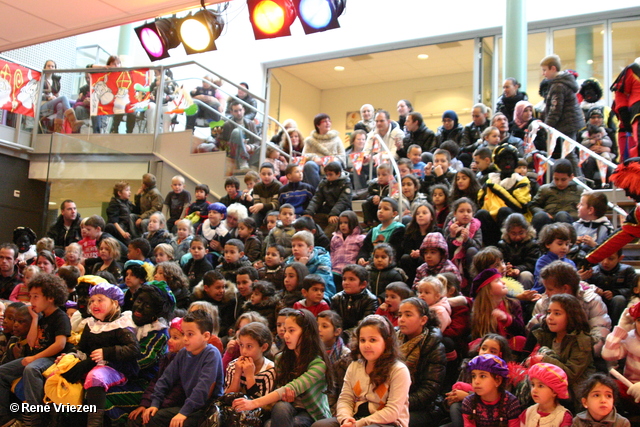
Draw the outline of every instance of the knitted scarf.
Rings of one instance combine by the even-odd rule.
[[[344,343],[341,337],[337,337],[337,338],[328,355],[328,360],[329,358],[330,365],[333,365],[339,361],[342,356]]]
[[[412,382],[414,382],[421,353],[422,342],[428,337],[425,331],[419,335],[405,342],[400,346],[400,350],[405,358],[405,363],[409,370]],[[401,342],[407,338],[402,333],[398,333],[398,337]]]

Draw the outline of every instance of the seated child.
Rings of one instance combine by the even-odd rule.
[[[606,195],[602,193],[585,192],[581,195],[578,207],[578,221],[573,222],[573,226],[576,231],[577,239],[576,243],[580,245],[580,249],[587,253],[597,246],[603,243],[614,231],[611,223],[605,215],[608,208],[608,201]]]
[[[219,336],[224,337],[228,336],[228,331],[232,328],[235,321],[236,291],[235,285],[231,281],[226,281],[221,272],[215,270],[211,270],[204,274],[202,282],[195,287],[192,295],[196,301],[202,301],[210,303],[217,307],[219,316]]]
[[[394,327],[398,327],[398,322],[400,307],[403,300],[410,298],[413,294],[410,288],[403,282],[398,281],[388,284],[385,288],[385,298],[383,303],[378,308],[375,313],[376,314],[386,317],[392,323]]]
[[[208,205],[208,217],[198,228],[196,232],[197,234],[202,236],[207,240],[209,250],[217,254],[222,254],[225,243],[230,238],[226,223],[222,221],[226,218],[227,208],[221,203],[218,202]]]
[[[226,242],[224,246],[224,256],[222,262],[215,268],[224,275],[226,279],[232,281],[236,278],[237,272],[241,267],[251,266],[251,262],[244,254],[244,244],[239,239],[231,239]]]
[[[264,247],[265,249],[271,245],[276,244],[282,246],[285,251],[285,257],[291,256],[291,238],[295,233],[296,231],[293,225],[296,215],[293,206],[285,203],[280,206],[280,210],[278,216],[278,220],[274,228],[271,229],[264,241]]]
[[[379,243],[374,247],[372,259],[373,262],[366,267],[369,272],[369,281],[372,293],[377,296],[380,303],[385,300],[385,289],[388,284],[394,282],[407,282],[407,276],[401,268],[396,267],[395,258],[395,252],[391,245],[384,243]]]
[[[191,293],[189,287],[189,283],[180,266],[176,262],[168,261],[164,261],[157,264],[154,271],[153,279],[156,281],[165,281],[176,298],[176,307],[179,309],[187,309],[191,302]]]
[[[267,150],[266,155],[265,162],[271,163],[274,167],[274,171],[276,179],[280,179],[281,174],[285,173],[287,165],[286,161],[281,160],[281,158],[284,159],[284,157],[280,156],[280,152],[273,147],[267,145]]]
[[[262,224],[267,213],[273,210],[277,210],[279,206],[278,198],[280,189],[282,185],[276,178],[274,165],[265,161],[260,167],[260,177],[261,181],[257,183],[253,189],[253,206],[250,207],[249,210],[257,224]]]
[[[564,223],[556,223],[545,226],[539,236],[539,243],[542,250],[545,254],[539,258],[536,264],[534,272],[534,286],[531,288],[540,294],[543,290],[543,286],[539,279],[541,271],[547,265],[557,260],[564,262],[576,269],[575,263],[566,257],[571,246],[571,233],[569,229],[569,225]]]
[[[244,311],[243,307],[246,302],[251,300],[253,292],[253,286],[255,282],[259,280],[259,275],[256,269],[251,266],[243,266],[236,271],[235,282],[237,290],[236,297],[236,302],[234,310],[234,319],[237,319]]]
[[[377,177],[370,181],[368,188],[368,196],[362,207],[365,226],[370,227],[378,223],[376,215],[380,202],[386,197],[390,196],[390,186],[392,174],[392,169],[390,163],[381,163],[376,169]]]
[[[124,295],[122,310],[125,311],[131,311],[133,304],[134,295],[143,283],[147,282],[147,272],[142,261],[136,260],[130,260],[125,263],[123,274],[124,274],[124,282],[127,288],[128,288]]]
[[[292,255],[285,260],[285,265],[295,262],[299,262],[306,266],[310,274],[319,274],[324,280],[326,285],[325,290],[327,298],[331,298],[336,292],[336,290],[331,271],[331,260],[329,255],[325,249],[321,247],[315,247],[313,236],[309,231],[298,231],[292,238]]]
[[[279,215],[278,211],[269,211],[266,215],[266,216],[262,225],[264,227],[266,227],[266,234],[268,235],[276,226],[278,221]]]
[[[577,414],[574,418],[572,426],[577,427],[584,427],[596,425],[608,425],[622,427],[630,427],[629,420],[618,414],[615,406],[618,389],[616,382],[610,377],[602,373],[595,373],[586,380],[581,397],[581,403],[586,410]]]
[[[208,343],[212,345],[216,348],[221,352],[225,351],[222,341],[219,337],[220,329],[219,315],[218,310],[216,306],[206,301],[195,301],[188,306],[187,312],[193,312],[197,310],[202,310],[209,314],[213,321],[213,327],[211,331],[211,335]]]
[[[171,232],[174,228],[175,222],[185,217],[185,213],[191,202],[191,195],[188,191],[184,189],[185,183],[185,179],[182,175],[177,175],[172,178],[171,183],[172,191],[165,197],[163,205],[163,211],[167,217],[166,228]]]
[[[276,327],[275,311],[276,307],[275,288],[270,282],[258,280],[253,283],[251,296],[249,301],[245,302],[243,309],[244,312],[256,312],[266,319],[267,319],[270,330],[275,331]]]
[[[568,294],[576,297],[587,316],[591,337],[598,337],[592,346],[596,356],[600,355],[606,337],[609,333],[611,328],[611,321],[605,304],[595,290],[595,286],[581,283],[577,272],[569,264],[559,261],[555,261],[543,269],[541,273],[541,281],[545,290],[544,293],[536,303],[533,310],[532,317],[527,326],[528,330],[533,330],[535,325],[542,324],[543,318],[547,313],[550,300],[556,294]]]
[[[259,264],[263,264],[257,269],[261,280],[265,280],[272,283],[276,288],[277,291],[283,290],[284,284],[284,265],[285,251],[283,247],[277,244],[267,246],[264,258],[264,262],[259,262]],[[258,263],[254,263],[255,267]]]
[[[350,179],[347,174],[343,174],[340,162],[333,161],[327,164],[324,169],[326,176],[320,183],[316,192],[311,201],[305,210],[304,215],[312,217],[324,230],[326,235],[331,235],[338,225],[338,218],[341,212],[348,210],[352,210],[352,192]]]
[[[315,189],[309,184],[305,182],[302,182],[302,170],[301,166],[294,164],[289,164],[286,169],[286,176],[288,183],[281,188],[278,199],[281,206],[287,204],[293,207],[295,215],[299,216],[303,215],[305,210],[315,194]]]
[[[224,382],[222,365],[219,351],[208,342],[212,328],[212,320],[208,314],[199,310],[188,314],[183,317],[182,328],[188,338],[183,348],[165,370],[163,374],[157,382],[153,392],[151,405],[143,414],[143,420],[149,420],[150,425],[167,426],[172,422],[181,423],[189,417],[189,421],[198,422],[205,415],[202,411],[210,398],[216,398],[222,395]],[[162,402],[179,380],[187,395],[184,404],[180,406],[164,408],[160,409]]]
[[[168,352],[161,356],[157,375],[148,385],[144,393],[140,402],[140,406],[129,414],[128,419],[137,424],[141,424],[142,420],[142,414],[147,408],[151,406],[151,400],[156,383],[177,354],[185,345],[185,341],[184,332],[182,328],[182,317],[176,317],[170,322],[169,337],[167,344]],[[162,407],[171,407],[180,406],[184,403],[186,396],[181,384],[176,383],[171,391],[168,392],[161,404]]]
[[[365,267],[358,265],[352,264],[346,266],[342,272],[343,280],[343,290],[335,295],[331,299],[331,309],[337,313],[343,320],[343,339],[348,342],[351,334],[360,321],[369,314],[374,314],[379,305],[377,297],[369,291],[368,286],[369,275]]]
[[[547,425],[551,427],[567,427],[571,426],[573,419],[571,412],[562,406],[557,399],[569,399],[567,375],[562,369],[555,365],[547,363],[537,363],[529,368],[527,373],[531,386],[531,396],[535,404],[523,411],[519,418],[521,426],[536,425]]]
[[[445,226],[445,222],[450,212],[449,188],[443,184],[436,184],[429,188],[429,193],[430,200],[434,208],[435,216],[434,215],[436,230],[443,230]]]
[[[29,356],[17,359],[0,366],[0,425],[4,425],[16,419],[9,412],[9,407],[12,383],[22,376],[26,400],[31,405],[41,405],[44,397],[44,378],[42,374],[48,367],[52,365],[58,355],[68,350],[67,339],[71,333],[71,327],[69,318],[65,312],[58,307],[64,305],[67,298],[67,288],[62,279],[51,274],[41,273],[32,280],[29,285],[29,290],[31,301],[31,321],[30,330],[27,336],[27,342],[30,349]],[[37,413],[24,413],[22,417],[27,417],[27,422],[40,423],[42,416]]]
[[[445,226],[444,231],[447,241],[449,253],[452,261],[456,266],[460,272],[468,272],[470,268],[473,258],[483,246],[483,241],[480,221],[473,217],[476,211],[476,207],[475,203],[465,196],[454,201],[451,206],[452,218]],[[463,280],[462,287],[465,288],[467,283],[471,280],[470,274],[463,274]]]
[[[615,362],[621,360],[625,360],[625,364],[623,374],[625,378],[634,384],[633,388],[640,388],[640,386],[635,385],[640,383],[640,303],[637,303],[625,311],[619,325],[615,326],[612,332],[607,336],[605,344],[602,350],[602,358],[608,361]],[[633,406],[635,396],[630,396],[626,385],[622,385],[621,390],[625,406],[634,407],[637,409],[637,404]],[[618,381],[618,385],[623,384]]]
[[[433,310],[439,321],[439,326],[442,331],[446,330],[451,323],[451,306],[445,293],[445,289],[443,284],[436,276],[429,276],[424,278],[416,285],[417,297],[426,302],[430,309]]]
[[[357,263],[357,256],[363,244],[365,237],[360,231],[359,222],[356,213],[350,210],[341,213],[339,217],[339,222],[338,229],[333,234],[331,241],[330,253],[332,264],[332,271],[337,274],[340,274],[345,265]]]
[[[234,328],[229,330],[231,339],[228,341],[222,360],[223,368],[225,371],[231,362],[241,356],[240,347],[240,343],[238,339],[239,331],[247,325],[253,323],[260,323],[268,328],[268,321],[257,312],[249,311],[240,315],[235,322]]]
[[[182,269],[189,280],[190,289],[193,289],[200,281],[206,272],[214,269],[212,265],[205,258],[207,251],[207,240],[202,236],[194,236],[191,242],[190,249],[190,253],[192,257]]]
[[[296,231],[309,231],[314,237],[314,246],[324,247],[328,252],[330,249],[330,241],[329,239],[320,226],[316,224],[313,218],[306,216],[302,216],[294,221],[293,225]]]
[[[19,302],[26,303],[30,302],[28,287],[29,283],[36,275],[40,273],[40,269],[35,265],[28,265],[23,271],[23,282],[16,285],[10,295],[9,300],[15,302]],[[11,327],[9,324],[9,328],[8,332],[11,332]],[[5,312],[5,316],[7,315]]]
[[[347,368],[352,361],[350,356],[351,352],[349,348],[344,342],[341,336],[342,332],[342,318],[334,311],[328,310],[319,313],[317,317],[319,334],[326,350],[330,368],[333,373],[333,384],[328,386],[327,394],[332,414],[335,414],[337,400],[344,382],[344,378]]]
[[[369,231],[364,239],[362,247],[358,254],[358,264],[364,266],[369,264],[373,251],[375,245],[379,243],[389,243],[393,248],[396,254],[401,253],[405,227],[400,221],[394,221],[398,214],[398,204],[396,200],[390,197],[386,197],[380,201],[377,214],[380,224]]]
[[[172,236],[166,228],[166,221],[164,215],[160,212],[155,212],[149,217],[149,221],[147,227],[148,231],[143,234],[142,238],[148,240],[150,247],[150,253],[153,253],[156,246],[162,243],[171,244]]]
[[[479,385],[474,388],[475,392],[463,399],[462,408],[464,423],[466,427],[486,426],[497,427],[505,424],[511,427],[518,426],[518,418],[522,411],[518,400],[515,396],[505,389],[509,376],[509,370],[505,361],[491,353],[473,358],[467,366],[467,371],[471,372],[472,383]]]
[[[486,183],[489,174],[498,171],[494,164],[493,166],[492,159],[492,152],[489,148],[485,147],[481,147],[476,149],[473,155],[475,166],[475,170],[477,170],[476,176],[480,185],[482,186]],[[473,163],[472,166],[473,169]]]
[[[237,338],[240,350],[240,357],[230,362],[226,369],[224,393],[235,393],[239,392],[253,399],[267,395],[272,391],[275,380],[275,367],[273,362],[269,359],[272,336],[269,330],[264,324],[257,322],[251,322],[244,326],[238,331]]]
[[[195,188],[195,201],[189,205],[185,212],[185,216],[190,218],[190,222],[193,224],[193,228],[196,229],[207,219],[209,202],[206,200],[210,190],[207,184],[198,184]]]
[[[237,229],[237,237],[244,245],[244,252],[249,261],[253,263],[260,260],[262,251],[262,234],[259,230],[253,218],[247,218],[239,222]]]
[[[317,317],[323,311],[331,309],[324,299],[325,282],[322,277],[315,274],[307,275],[302,282],[302,294],[304,298],[296,302],[293,306],[294,309],[306,309],[308,310]]]
[[[230,176],[225,179],[224,186],[225,190],[227,194],[220,199],[220,203],[224,204],[227,207],[234,203],[242,203],[242,193],[239,191],[240,183],[237,177],[233,176]]]
[[[447,189],[447,193],[455,179],[456,171],[451,168],[451,156],[450,152],[441,148],[435,150],[433,157],[433,163],[428,163],[424,170],[424,178],[420,191],[424,193],[429,193],[429,189],[435,184],[441,184],[445,185]]]
[[[446,272],[450,272],[454,274],[457,280],[461,281],[461,276],[459,271],[455,265],[448,259],[448,246],[444,237],[441,233],[436,232],[427,234],[420,247],[420,253],[425,262],[416,270],[416,274],[413,285],[417,285],[422,279],[428,276],[432,276]]]
[[[277,310],[279,312],[286,308],[292,308],[302,297],[302,283],[305,277],[309,276],[309,271],[305,265],[299,262],[293,262],[293,263],[285,265],[284,272],[283,289],[279,291],[277,295],[278,299]]]
[[[424,172],[426,165],[422,160],[422,148],[416,144],[411,144],[407,149],[407,156],[411,162],[411,173],[420,179],[424,179]]]
[[[154,248],[153,253],[153,257],[155,260],[156,265],[165,262],[170,262],[174,261],[175,252],[173,248],[170,244],[166,243],[160,243]]]
[[[242,191],[241,203],[249,207],[253,206],[254,199],[253,197],[253,193],[255,185],[260,181],[260,176],[257,172],[253,170],[248,170],[243,179],[245,184],[247,188]]]
[[[27,337],[31,324],[31,315],[28,306],[22,305],[14,309],[15,313],[12,320],[13,322],[13,328],[9,331],[10,337],[7,343],[6,350],[2,356],[0,363],[1,365],[26,356],[30,350],[27,341]]]
[[[545,225],[557,222],[572,223],[578,218],[577,206],[580,202],[580,196],[583,190],[573,182],[574,176],[573,166],[569,160],[565,159],[558,159],[553,166],[553,182],[548,184],[542,185],[529,206],[530,211],[534,214],[533,218],[530,222],[539,234]]]
[[[594,267],[590,276],[585,280],[596,287],[595,292],[600,296],[607,307],[607,310],[613,325],[617,324],[622,314],[623,310],[627,307],[636,279],[635,267],[620,262],[624,259],[621,248],[619,251],[602,260],[599,264]]]
[[[65,249],[64,263],[63,266],[73,266],[77,267],[80,271],[81,276],[85,274],[85,268],[82,262],[82,247],[77,243],[70,243]]]
[[[497,248],[502,252],[506,266],[506,276],[514,279],[521,283],[525,290],[531,289],[534,284],[533,272],[537,261],[540,256],[540,247],[538,242],[535,238],[536,232],[521,213],[513,213],[506,218],[502,230],[502,240],[499,241]]]

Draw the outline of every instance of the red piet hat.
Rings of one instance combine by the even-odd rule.
[[[640,302],[638,303],[637,303],[629,309],[629,314],[634,320],[638,320],[636,319],[640,318]]]
[[[475,298],[481,289],[497,279],[501,279],[502,275],[494,268],[489,268],[491,269],[486,269],[476,276],[473,280],[470,295],[473,298]]]

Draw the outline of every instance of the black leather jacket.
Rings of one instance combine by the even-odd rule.
[[[370,314],[374,314],[378,307],[378,301],[376,296],[372,294],[369,290],[365,288],[359,294],[347,294],[343,291],[339,292],[331,298],[331,309],[335,311],[342,317],[343,323],[343,329],[345,332],[357,326],[360,320]]]

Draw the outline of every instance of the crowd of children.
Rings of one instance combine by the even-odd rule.
[[[129,184],[116,182],[105,220],[97,214],[81,220],[82,239],[57,254],[52,239],[36,240],[35,232],[21,227],[14,232],[15,244],[0,244],[0,257],[14,261],[18,280],[7,296],[0,338],[0,426],[9,426],[19,417],[29,427],[71,421],[97,427],[110,422],[156,426],[199,426],[219,410],[219,425],[233,425],[233,411],[265,422],[264,426],[399,426],[450,425],[454,427],[628,426],[627,416],[637,423],[640,397],[640,280],[618,250],[591,267],[584,257],[615,231],[605,215],[608,201],[602,194],[580,191],[573,182],[574,166],[569,160],[557,160],[552,171],[553,182],[538,188],[527,178],[520,145],[504,140],[500,128],[487,126],[473,152],[475,172],[460,163],[455,145],[443,140],[424,164],[420,144],[405,145],[406,158],[398,161],[399,177],[386,162],[377,166],[364,198],[362,223],[352,208],[353,187],[341,161],[328,161],[317,189],[303,182],[302,165],[281,163],[275,156],[245,176],[246,190],[235,176],[225,180],[226,197],[209,204],[207,185],[196,185],[193,203],[181,176],[172,178],[172,192],[162,199],[152,175],[146,174],[132,204]],[[43,401],[92,405],[90,414],[55,414],[26,410],[10,412],[13,400],[41,406]],[[62,396],[57,383],[71,391]],[[543,67],[559,69],[552,61]]]

